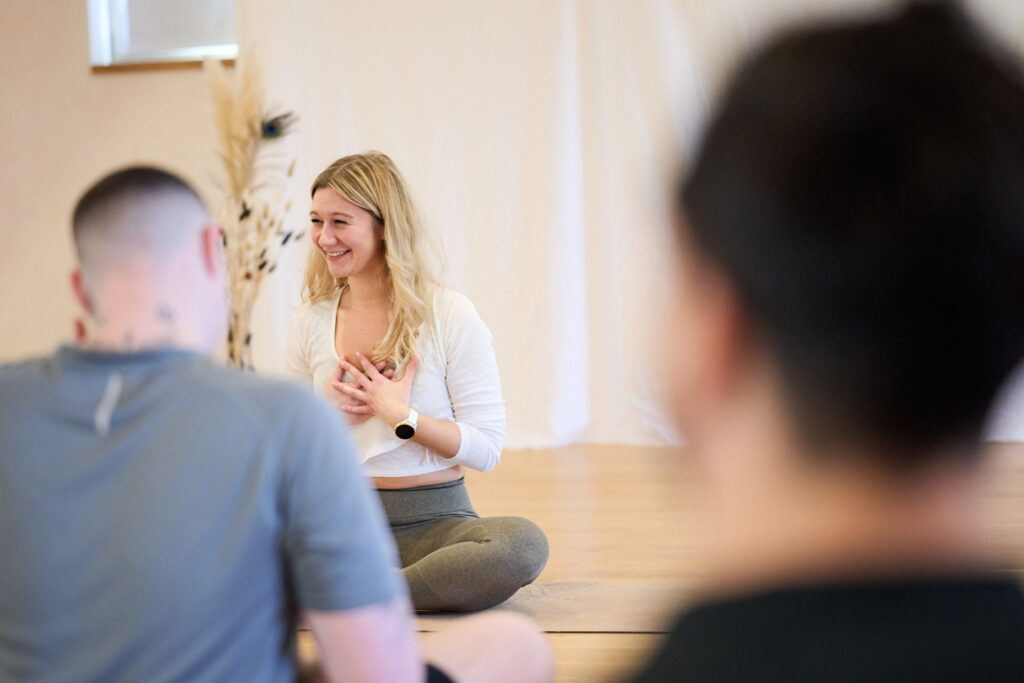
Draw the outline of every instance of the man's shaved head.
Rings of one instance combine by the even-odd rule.
[[[81,197],[75,208],[72,221],[75,244],[83,272],[87,277],[98,275],[109,267],[128,260],[155,259],[172,252],[209,222],[209,214],[202,200],[191,186],[175,175],[153,167],[131,167],[110,174],[96,183]]]
[[[226,282],[219,227],[212,223],[206,207],[193,188],[177,176],[153,167],[131,167],[109,174],[90,187],[76,205],[73,216],[73,234],[80,266],[71,276],[71,286],[94,328],[81,334],[93,347],[127,351],[148,347],[176,346],[210,351],[225,334],[228,308]]]

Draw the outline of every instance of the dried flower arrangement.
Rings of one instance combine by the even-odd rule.
[[[290,133],[296,118],[290,113],[268,115],[258,66],[250,54],[240,60],[236,84],[230,82],[220,61],[207,60],[205,68],[214,105],[219,151],[225,170],[225,203],[217,217],[223,227],[231,309],[227,348],[229,363],[243,369],[252,369],[252,312],[262,279],[275,270],[280,250],[288,244],[299,240],[303,234],[284,230],[284,219],[290,208],[290,203],[282,204],[283,191],[295,168],[295,160],[274,149],[275,143]]]

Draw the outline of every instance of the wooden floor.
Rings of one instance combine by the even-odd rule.
[[[699,544],[694,544],[695,531],[687,528],[686,510],[692,498],[688,494],[684,462],[677,449],[590,445],[569,447],[550,451],[506,451],[498,468],[489,473],[467,472],[467,487],[480,515],[520,515],[535,521],[547,533],[551,550],[547,566],[533,586],[526,587],[503,607],[522,610],[538,621],[556,652],[557,681],[607,681],[632,669],[659,642],[666,625],[680,603],[687,580],[699,566]],[[443,628],[442,618],[420,618],[421,629]]]
[[[466,478],[476,509],[483,515],[521,515],[536,521],[547,533],[552,548],[548,565],[535,584],[525,588],[499,609],[516,609],[534,616],[555,650],[558,682],[617,680],[637,666],[658,644],[669,619],[686,600],[686,592],[701,572],[702,538],[692,519],[696,492],[687,474],[685,459],[678,449],[605,446],[578,446],[548,451],[505,452],[501,465],[489,474],[470,472]],[[1024,443],[994,446],[984,483],[985,524],[1004,570],[1024,573]],[[428,639],[431,631],[443,630],[451,617],[419,618],[420,629]]]

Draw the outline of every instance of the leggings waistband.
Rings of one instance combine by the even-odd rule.
[[[417,525],[447,517],[464,517],[477,518],[478,516],[472,506],[464,482],[464,477],[454,481],[433,485],[404,489],[378,489],[377,491],[391,527]]]

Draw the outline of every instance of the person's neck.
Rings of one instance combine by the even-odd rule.
[[[124,353],[161,349],[182,349],[205,353],[209,351],[209,341],[196,317],[197,307],[185,305],[179,297],[161,289],[147,286],[145,282],[135,280],[119,282],[105,288],[94,304],[90,319],[91,323],[84,339],[78,341],[78,346],[87,350]]]
[[[763,431],[738,429],[721,439],[701,460],[730,459],[743,466],[736,454],[753,454],[750,473],[742,477],[739,484],[728,489],[725,483],[711,494],[708,507],[709,579],[704,586],[709,593],[733,593],[780,585],[877,578],[958,573],[980,569],[984,564],[977,525],[975,468],[952,457],[902,477],[874,466],[864,453],[807,453],[786,438],[784,430]]]
[[[388,273],[385,265],[381,263],[365,269],[361,272],[347,278],[343,307],[358,310],[376,310],[382,307],[387,308],[390,304],[390,286]]]

